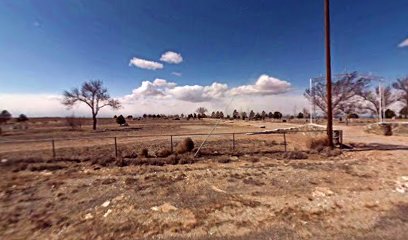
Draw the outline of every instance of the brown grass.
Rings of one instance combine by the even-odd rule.
[[[167,149],[161,149],[157,151],[156,154],[157,157],[167,157],[171,155],[172,154],[171,150]]]
[[[299,151],[292,151],[290,152],[285,152],[283,156],[284,158],[289,159],[308,159],[308,155],[306,153]]]
[[[306,140],[306,147],[310,150],[314,150],[321,151],[324,147],[329,146],[329,142],[327,136],[319,136],[315,137],[310,137],[307,139]]]

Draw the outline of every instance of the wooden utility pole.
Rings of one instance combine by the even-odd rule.
[[[332,101],[332,92],[331,69],[331,59],[330,36],[330,9],[329,0],[324,0],[325,27],[325,37],[326,59],[326,81],[327,103],[327,134],[329,142],[329,146],[333,149],[333,124]]]

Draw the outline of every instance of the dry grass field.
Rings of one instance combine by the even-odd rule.
[[[170,149],[170,136],[159,137],[150,135],[174,135],[209,132],[216,120],[131,120],[128,127],[119,127],[110,119],[100,119],[99,131],[92,131],[87,119],[81,129],[72,130],[67,127],[63,119],[31,119],[26,130],[5,131],[0,138],[0,239],[347,239],[408,239],[408,136],[382,136],[364,133],[362,123],[338,125],[334,128],[344,130],[344,142],[353,148],[340,151],[310,151],[306,146],[308,140],[317,134],[301,133],[286,134],[288,152],[284,152],[283,138],[282,134],[235,135],[235,149],[232,144],[232,134],[211,136],[197,157],[190,153],[166,156],[165,151]],[[225,120],[217,128],[215,133],[252,132],[300,126],[301,122],[292,123],[232,121]],[[191,135],[197,149],[206,136]],[[55,140],[56,158],[52,157],[51,139]],[[173,136],[174,148],[184,137]],[[118,158],[115,158],[114,137],[117,138]],[[142,149],[147,149],[148,155],[141,154]]]

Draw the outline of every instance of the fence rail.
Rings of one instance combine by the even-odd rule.
[[[30,143],[45,143],[49,142],[51,150],[52,157],[55,158],[57,154],[56,151],[56,142],[61,141],[83,140],[108,139],[112,139],[112,143],[114,146],[114,156],[118,158],[118,140],[121,139],[144,138],[152,137],[161,138],[168,138],[169,140],[171,153],[174,151],[173,144],[174,137],[202,136],[207,136],[209,133],[181,133],[179,134],[149,134],[139,135],[117,136],[110,136],[88,137],[64,138],[53,138],[39,139],[17,140],[6,140],[0,141],[0,145],[5,144]],[[212,133],[211,136],[231,136],[232,145],[232,149],[235,150],[236,148],[236,135],[246,135],[250,136],[257,135],[281,135],[282,137],[284,149],[285,153],[288,149],[287,148],[288,143],[287,140],[287,134],[306,133],[322,133],[327,131],[325,130],[278,130],[274,131],[270,131],[240,132],[226,132]],[[342,130],[336,130],[334,135],[338,138],[337,141],[339,143],[343,143],[342,139],[343,135]]]

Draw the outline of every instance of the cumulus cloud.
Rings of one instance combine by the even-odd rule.
[[[281,94],[289,91],[291,87],[291,85],[289,82],[272,77],[265,74],[264,74],[259,77],[255,83],[256,84],[239,86],[238,87],[231,89],[231,94],[234,95],[270,95]]]
[[[175,87],[174,89],[169,90],[169,94],[176,98],[176,99],[191,102],[199,102],[210,101],[224,96],[228,89],[227,84],[215,83],[208,86],[193,85],[193,86],[188,85]]]
[[[132,66],[138,67],[143,69],[147,69],[152,70],[161,69],[163,68],[163,64],[156,62],[143,59],[134,57],[130,60],[129,65],[130,66],[134,65]]]
[[[398,46],[401,47],[408,47],[408,38],[406,39],[399,44]]]
[[[122,99],[126,102],[130,102],[137,99],[142,98],[152,97],[161,98],[166,98],[168,94],[167,93],[168,90],[174,88],[178,84],[162,79],[156,79],[152,82],[148,81],[143,81],[140,87],[134,89],[130,95],[127,95]]]
[[[163,54],[162,54],[160,59],[161,61],[173,64],[178,64],[182,62],[183,61],[183,57],[178,53],[170,51],[168,51]]]
[[[291,85],[289,82],[281,80],[265,75],[261,75],[253,85],[244,85],[233,88],[229,88],[227,84],[215,82],[210,85],[187,85],[179,86],[173,82],[169,82],[164,79],[157,79],[152,82],[150,81],[143,81],[141,85],[132,91],[132,94],[125,96],[125,101],[131,101],[139,99],[153,98],[160,99],[174,99],[189,102],[201,102],[217,100],[226,97],[239,95],[244,96],[256,96],[275,95],[285,93],[291,89]]]

